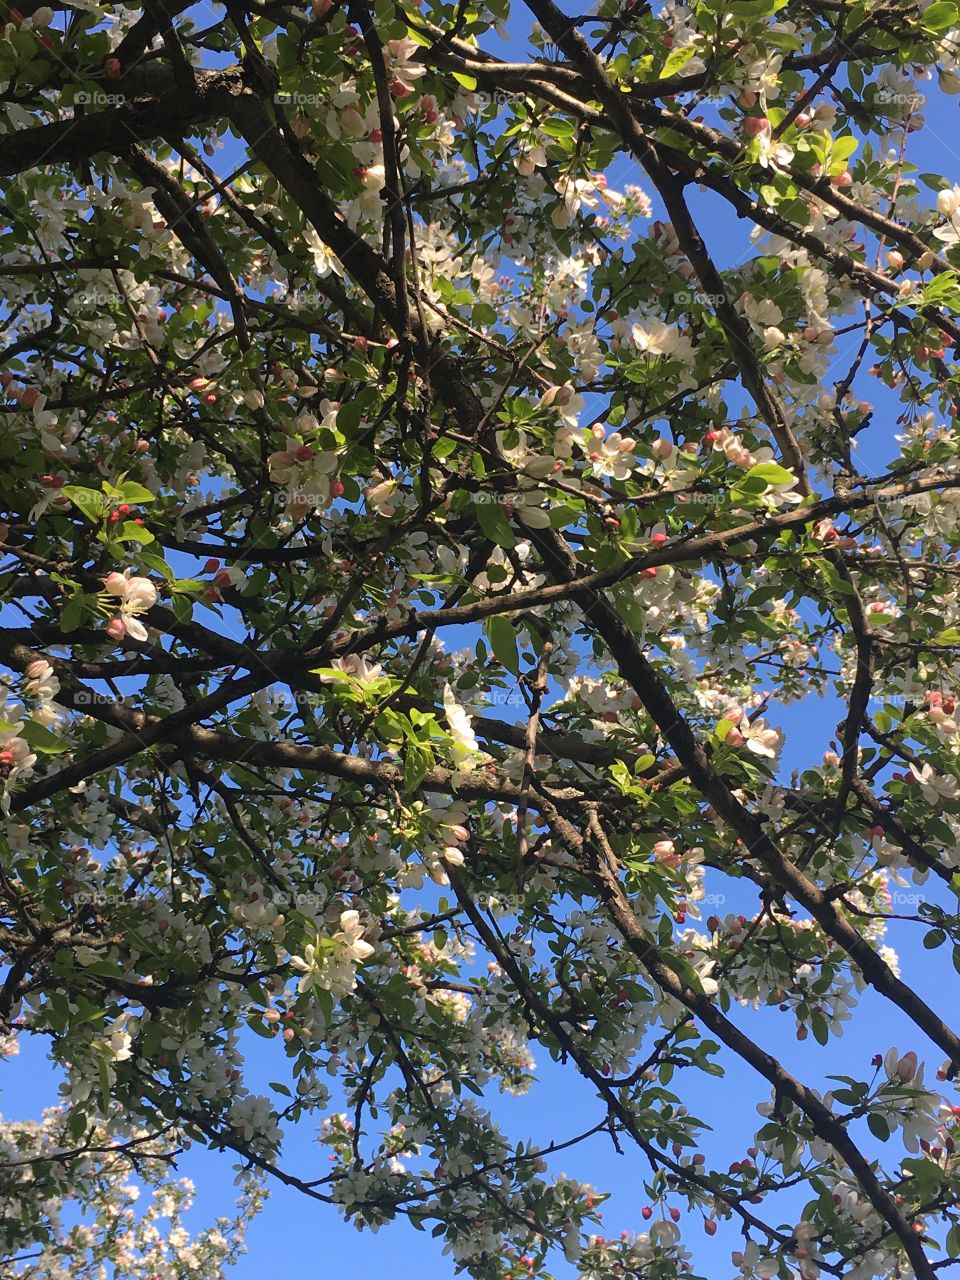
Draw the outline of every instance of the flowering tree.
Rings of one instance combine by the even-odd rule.
[[[102,1280],[107,1265],[114,1280],[223,1280],[226,1266],[243,1254],[246,1224],[263,1202],[262,1175],[244,1171],[237,1216],[191,1237],[182,1222],[194,1199],[194,1186],[186,1179],[174,1180],[169,1173],[178,1151],[172,1124],[154,1132],[128,1125],[119,1107],[110,1108],[85,1130],[79,1146],[68,1137],[71,1115],[65,1107],[49,1108],[38,1122],[0,1122],[0,1253],[5,1263],[5,1274],[21,1280]],[[9,1035],[0,1042],[0,1059],[17,1054],[18,1043]],[[144,1182],[151,1190],[146,1206],[138,1206]]]
[[[63,1113],[3,1141],[81,1186],[115,1108],[162,1154],[174,1129],[371,1227],[405,1214],[479,1280],[574,1271],[586,1280],[705,1275],[697,1250],[720,1229],[743,1276],[933,1277],[960,1249],[954,1095],[960,1040],[942,1016],[956,1000],[923,985],[922,947],[960,949],[959,486],[955,344],[960,342],[960,187],[910,164],[925,94],[960,92],[960,14],[955,0],[623,0],[571,17],[552,2],[351,0],[227,0],[224,11],[165,0],[132,7],[80,0],[40,7],[27,0],[2,28],[3,554],[0,1010],[5,1033],[42,1038],[63,1074]],[[596,1232],[603,1193],[558,1173],[550,1152],[602,1131],[646,1160],[643,1218],[612,1242]],[[532,1086],[536,1053],[589,1081],[596,1110],[545,1148],[502,1132],[490,1095]],[[755,1074],[760,1115],[729,1170],[684,1102],[691,1084],[737,1058]],[[913,1037],[870,1062],[832,1048],[866,989]],[[790,744],[792,778],[780,768],[782,708],[829,689],[839,700],[816,742]],[[319,1123],[330,1166],[296,1169],[284,1154],[285,1130]],[[243,1062],[255,1035],[274,1064],[270,1095],[255,1092]],[[43,1223],[50,1191],[40,1175],[17,1186],[27,1223]],[[794,1036],[823,1046],[816,1088],[791,1067]],[[917,908],[901,911],[896,887],[924,885]]]
[[[194,1201],[194,1188],[189,1180],[170,1178],[171,1147],[153,1143],[147,1130],[119,1131],[120,1117],[92,1126],[81,1149],[64,1141],[66,1115],[54,1109],[36,1123],[4,1123],[0,1128],[0,1152],[3,1156],[3,1258],[16,1280],[100,1280],[108,1264],[115,1280],[201,1280],[224,1280],[226,1268],[242,1254],[245,1227],[262,1202],[262,1190],[255,1182],[241,1199],[238,1215],[191,1237],[182,1220]],[[90,1218],[65,1225],[63,1209],[80,1209]],[[150,1186],[150,1200],[139,1206],[143,1180]]]

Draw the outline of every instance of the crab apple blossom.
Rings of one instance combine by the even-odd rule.
[[[69,1112],[63,1105],[49,1108],[38,1122],[0,1120],[0,1147],[16,1168],[23,1150],[36,1152],[38,1177],[17,1171],[4,1189],[5,1224],[1,1248],[5,1256],[31,1255],[30,1270],[11,1273],[41,1280],[52,1280],[59,1275],[93,1275],[107,1266],[121,1280],[147,1280],[185,1267],[200,1280],[216,1280],[243,1255],[246,1229],[267,1198],[261,1178],[242,1174],[235,1214],[192,1233],[185,1228],[197,1197],[194,1183],[171,1172],[172,1135],[128,1124],[116,1107],[87,1135],[92,1152],[69,1179],[57,1174],[55,1163],[44,1169],[69,1143]],[[24,1196],[35,1198],[41,1209],[38,1219],[23,1215]],[[0,1056],[14,1057],[18,1046],[10,1041],[0,1044]],[[78,1226],[74,1217],[79,1209],[86,1216]]]
[[[0,163],[3,306],[0,678],[0,1053],[11,1076],[50,1054],[53,1107],[35,1121],[1,1121],[0,1271],[22,1279],[222,1277],[272,1181],[299,1195],[313,1238],[332,1214],[373,1232],[403,1216],[419,1229],[416,1262],[484,1280],[610,1280],[734,1275],[932,1280],[960,1249],[956,999],[960,854],[960,436],[956,433],[960,176],[923,135],[946,136],[960,72],[960,15],[952,2],[876,6],[841,30],[837,4],[633,4],[577,14],[542,0],[491,7],[312,5],[246,16],[228,6],[214,32],[171,10],[162,31],[139,11],[84,0],[76,22],[46,7],[9,11]],[[237,1216],[196,1231],[177,1163],[189,1143],[238,1166]],[[642,1161],[644,1191],[607,1164],[608,1187],[584,1180],[598,1143]],[[727,1072],[722,1125],[699,1105]],[[542,1090],[539,1126],[509,1098]],[[319,1134],[324,1168],[304,1157],[300,1133]]]
[[[123,625],[123,634],[132,636],[135,640],[146,641],[148,637],[146,629],[138,616],[147,612],[157,603],[158,593],[154,584],[147,578],[133,574],[132,568],[121,573],[114,571],[103,580],[104,591],[109,599],[118,601],[120,613],[120,621]]]
[[[745,118],[743,125],[744,133],[749,137],[757,137],[761,135],[769,135],[771,132],[771,125],[769,119],[764,116],[749,116]]]

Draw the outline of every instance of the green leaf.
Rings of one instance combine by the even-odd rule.
[[[555,116],[544,121],[540,127],[540,131],[550,137],[557,139],[573,139],[575,128],[573,121],[567,117]]]
[[[453,78],[463,87],[471,92],[475,91],[478,86],[478,82],[476,78],[470,75],[458,72],[451,72]]]
[[[428,753],[418,746],[408,743],[403,749],[402,753],[404,768],[404,790],[408,792],[416,791],[423,779],[431,761]]]
[[[845,1106],[856,1106],[860,1100],[858,1093],[853,1088],[844,1088],[832,1090],[832,1095],[835,1100]]]
[[[890,1136],[890,1129],[887,1121],[882,1115],[872,1112],[867,1115],[867,1124],[870,1131],[875,1137],[884,1142],[888,1140]]]
[[[406,36],[419,46],[428,48],[432,47],[433,43],[428,37],[418,32],[416,28],[412,27],[406,27]]]
[[[71,485],[65,485],[62,490],[63,494],[73,503],[85,518],[94,523],[99,522],[105,512],[107,504],[107,499],[104,494],[81,486]]]
[[[769,462],[757,464],[747,471],[745,479],[754,479],[761,480],[768,485],[786,485],[794,482],[795,478],[791,471],[776,463]]]
[[[729,7],[729,12],[731,16],[749,21],[757,21],[762,18],[773,14],[785,5],[788,0],[732,0]]]
[[[736,727],[733,721],[725,718],[719,721],[713,732],[713,738],[720,743],[725,743],[727,737],[731,730]]]
[[[936,33],[944,31],[958,23],[958,6],[951,0],[934,0],[923,13],[920,20],[924,30]]]
[[[171,608],[178,621],[184,623],[189,622],[192,618],[194,603],[192,599],[187,595],[182,593],[174,596],[171,602]]]
[[[144,504],[156,501],[156,497],[151,491],[139,483],[131,481],[124,481],[119,488],[119,498],[124,502],[138,504]]]
[[[516,545],[517,539],[501,506],[495,502],[477,502],[475,508],[478,523],[485,535],[498,545],[509,550]]]
[[[174,572],[167,563],[163,555],[155,551],[140,551],[139,558],[143,565],[158,573],[168,582],[172,582],[175,577]]]
[[[32,720],[27,720],[22,724],[21,736],[34,750],[42,754],[60,754],[70,749],[69,741],[55,734],[44,726]]]
[[[60,618],[61,631],[66,634],[75,630],[83,624],[87,608],[82,595],[76,595],[67,600],[62,610]]]
[[[458,442],[449,437],[442,437],[435,442],[432,447],[432,455],[434,459],[441,460],[447,458],[456,451],[458,447]]]
[[[758,497],[766,492],[768,488],[768,482],[759,477],[752,477],[747,474],[742,477],[730,493],[732,500],[738,505],[750,499]]]
[[[514,628],[507,616],[497,615],[487,620],[486,631],[494,654],[502,665],[515,676],[520,674],[518,645]]]
[[[359,425],[364,413],[364,404],[359,398],[355,398],[341,405],[337,413],[337,427],[346,435],[351,435]]]
[[[845,163],[856,150],[859,144],[857,139],[851,135],[843,135],[833,140],[831,156],[833,162],[841,162],[841,169]]]
[[[149,529],[132,521],[125,521],[117,538],[121,542],[133,542],[143,546],[156,541],[155,536]]]
[[[660,72],[659,79],[667,79],[675,75],[685,67],[697,51],[695,45],[691,43],[672,50],[666,60]]]

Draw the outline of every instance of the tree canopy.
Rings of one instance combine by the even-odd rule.
[[[601,0],[594,13],[567,13],[548,0],[359,0],[101,3],[26,3],[5,13],[0,45],[0,459],[0,803],[0,1033],[44,1045],[63,1077],[62,1106],[39,1123],[0,1128],[2,1256],[45,1277],[81,1249],[55,1205],[79,1196],[113,1229],[126,1173],[146,1172],[164,1205],[183,1202],[163,1181],[183,1143],[208,1144],[249,1173],[238,1225],[277,1179],[364,1227],[406,1216],[476,1280],[716,1277],[719,1241],[742,1277],[935,1277],[960,1251],[955,967],[960,972],[960,434],[960,185],[911,161],[928,99],[960,93],[960,13],[954,0]],[[540,1144],[501,1128],[496,1092],[524,1093],[549,1057],[588,1082],[592,1112],[559,1117],[554,1143]],[[634,1222],[599,1223],[606,1192],[575,1178],[579,1141],[599,1133],[642,1154],[647,1175]],[[742,1160],[718,1162],[690,1089],[738,1061],[750,1071]],[[862,1060],[836,1039],[869,1002],[911,1037]],[[211,1277],[237,1250],[214,1231],[181,1266]],[[292,1125],[318,1128],[317,1162],[295,1165],[283,1147]],[[815,1081],[792,1069],[791,1052],[809,1036],[821,1048]],[[942,947],[950,978],[929,983],[924,955]],[[268,1054],[273,1082],[265,1093],[246,1068]],[[155,1269],[152,1208],[137,1232]]]

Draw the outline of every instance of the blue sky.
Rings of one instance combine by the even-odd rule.
[[[345,1225],[333,1208],[318,1205],[275,1183],[265,1210],[249,1229],[247,1254],[233,1274],[237,1280],[254,1280],[309,1268],[312,1274],[349,1274],[352,1280],[380,1280],[385,1272],[427,1280],[445,1280],[453,1274],[452,1262],[440,1256],[438,1243],[400,1221],[374,1235]],[[811,1039],[801,1044],[793,1038],[790,1020],[769,1012],[735,1011],[730,1015],[806,1081],[824,1087],[831,1071],[868,1077],[870,1057],[891,1047],[924,1049],[896,1009],[867,992],[842,1038],[823,1049]],[[557,1067],[537,1047],[538,1082],[526,1098],[492,1097],[494,1114],[511,1135],[543,1141],[560,1140],[587,1128],[602,1116],[592,1089],[570,1069]],[[728,1074],[723,1080],[697,1075],[677,1086],[691,1110],[714,1129],[706,1144],[709,1165],[720,1168],[744,1155],[757,1123],[756,1104],[768,1097],[765,1083],[727,1055]],[[551,1166],[615,1194],[603,1211],[608,1234],[644,1229],[639,1212],[645,1201],[642,1184],[647,1171],[641,1156],[628,1148],[619,1156],[606,1137],[595,1137],[559,1157]],[[8,1118],[29,1118],[56,1100],[56,1081],[40,1045],[22,1044],[21,1055],[0,1074],[3,1112]],[[951,181],[960,180],[960,156],[951,141],[958,137],[957,99],[938,97],[928,108],[926,129],[910,139],[908,157],[922,170],[940,171]],[[783,771],[811,762],[810,744],[825,745],[842,713],[830,694],[787,709],[775,718],[788,732]],[[200,1203],[191,1216],[195,1227],[230,1209],[233,1197],[232,1158],[196,1149],[184,1155],[180,1171],[197,1182]],[[915,935],[905,930],[893,936],[909,979],[938,1005],[956,979],[947,948],[923,952]],[[709,230],[708,243],[722,265],[733,265],[743,253],[743,223],[719,210],[715,199],[696,201],[693,207]],[[900,403],[873,380],[860,391],[879,408],[862,452],[878,467],[893,454],[892,434]],[[696,1226],[688,1233],[697,1266],[713,1278],[733,1274],[728,1255],[739,1237],[733,1227],[709,1241]],[[307,1123],[289,1136],[283,1166],[308,1178],[326,1171],[327,1152],[316,1143],[314,1124]],[[266,1081],[286,1077],[282,1045],[249,1037],[250,1088],[266,1090]],[[609,175],[611,187],[643,179],[635,165],[621,158]],[[558,1278],[574,1274],[562,1260],[555,1266]],[[929,1057],[931,1071],[939,1062],[935,1051]]]

